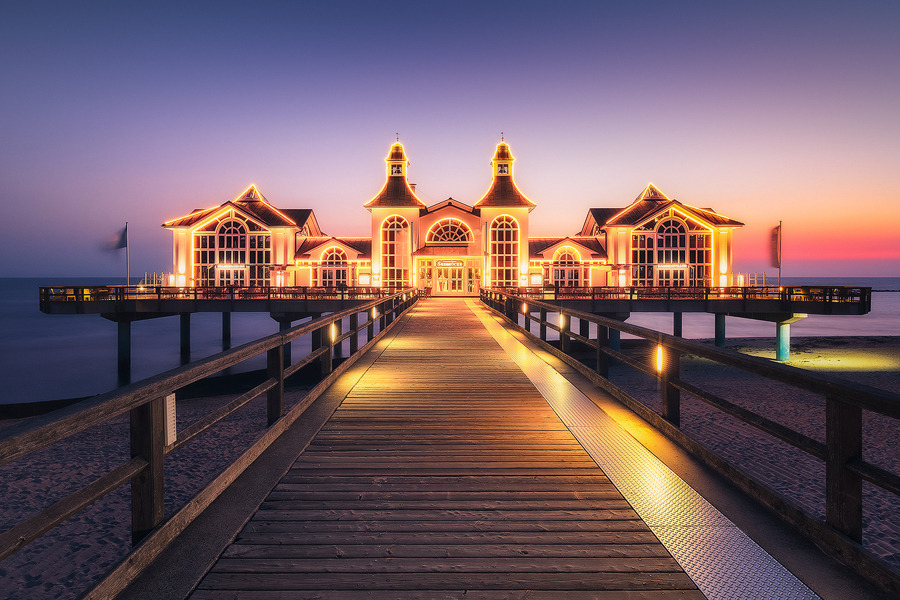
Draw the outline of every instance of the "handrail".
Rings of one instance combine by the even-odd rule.
[[[887,391],[728,350],[691,341],[595,314],[586,313],[543,301],[516,290],[482,289],[481,301],[502,315],[515,327],[542,344],[585,374],[667,435],[808,534],[818,536],[817,543],[824,543],[832,553],[847,559],[851,555],[855,566],[891,589],[900,591],[900,574],[862,548],[863,523],[862,480],[867,481],[895,495],[900,494],[900,477],[864,460],[863,451],[862,410],[900,420],[900,394]],[[825,462],[826,471],[825,492],[826,517],[823,522],[766,485],[752,478],[681,431],[680,392],[689,394],[708,404]],[[824,396],[826,407],[825,444],[681,380],[680,359],[683,354],[691,354]],[[657,413],[608,380],[610,358],[654,377],[660,382],[662,409]],[[652,342],[663,350],[662,368],[644,363],[609,348],[609,330],[627,333]],[[595,350],[595,366],[593,370],[569,355],[573,340]],[[559,347],[548,344],[546,333],[548,329],[559,333]],[[559,323],[548,321],[547,313],[561,314]],[[572,318],[579,320],[579,334],[571,330]],[[590,337],[588,322],[598,326],[594,338]],[[869,288],[854,288],[864,296],[871,293]],[[532,321],[539,326],[539,336],[532,333]],[[524,326],[519,325],[519,318],[524,316]]]
[[[268,286],[245,287],[235,286],[204,286],[188,287],[141,285],[74,286],[64,285],[62,286],[44,286],[39,288],[39,295],[42,305],[52,302],[66,302],[107,301],[122,302],[128,300],[166,300],[170,299],[199,300],[313,300],[329,299],[350,300],[368,300],[388,297],[401,290],[386,288],[362,286],[327,287],[307,286],[282,287]]]
[[[61,500],[18,523],[0,535],[0,560],[6,557],[127,481],[132,481],[132,519],[134,544],[162,523],[163,475],[162,462],[165,456],[207,430],[252,400],[266,394],[269,429],[284,416],[284,379],[310,363],[318,361],[323,378],[333,372],[334,347],[349,337],[351,357],[368,348],[392,322],[412,307],[420,297],[415,289],[406,289],[314,320],[126,386],[48,414],[32,418],[0,432],[0,465],[6,464],[130,411],[131,415],[131,459],[108,470],[97,479]],[[184,428],[173,442],[165,445],[164,398],[191,383],[263,353],[267,353],[267,380],[230,403]],[[296,363],[285,365],[284,346],[305,335],[312,335],[312,351]],[[349,318],[350,328],[340,335],[332,335],[344,318]],[[368,342],[360,347],[357,338],[365,329]],[[364,311],[367,315],[363,321],[358,318]],[[375,335],[376,322],[380,333]]]
[[[870,312],[872,287],[844,286],[767,286],[688,287],[684,286],[554,286],[511,288],[502,291],[533,300],[590,300],[594,301],[611,300],[705,300],[774,300],[786,303],[816,303],[825,305],[855,303],[860,304],[861,312]]]

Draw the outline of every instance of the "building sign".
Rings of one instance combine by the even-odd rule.
[[[456,259],[447,259],[445,260],[436,260],[436,267],[464,267],[464,261]]]

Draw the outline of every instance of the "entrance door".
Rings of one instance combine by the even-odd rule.
[[[217,269],[218,279],[218,285],[223,286],[240,286],[242,287],[246,285],[246,271],[242,268],[222,268],[220,265]]]
[[[686,279],[685,274],[686,269],[682,267],[666,267],[662,266],[658,268],[659,286],[666,287],[680,287],[685,286]]]
[[[464,268],[460,266],[452,267],[436,267],[436,276],[434,280],[435,286],[432,292],[436,295],[459,295],[464,293]]]

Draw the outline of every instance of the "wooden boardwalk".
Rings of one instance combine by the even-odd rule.
[[[502,350],[463,301],[432,299],[421,303],[388,346],[349,393],[342,404],[194,591],[192,598],[434,598],[455,597],[486,598],[703,598],[702,594],[573,437],[524,374]]]

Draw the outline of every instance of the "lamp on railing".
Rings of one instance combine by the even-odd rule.
[[[663,346],[661,345],[657,345],[656,352],[656,367],[657,371],[662,372],[664,364],[664,359]]]

